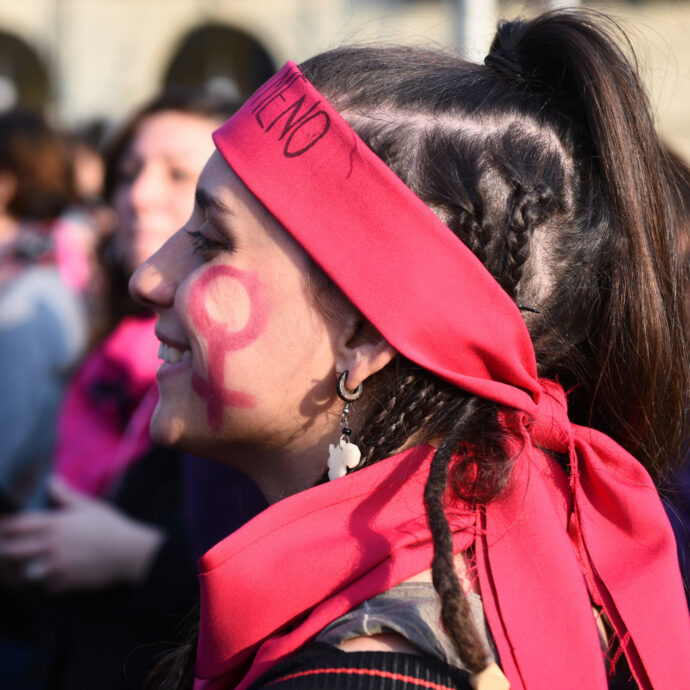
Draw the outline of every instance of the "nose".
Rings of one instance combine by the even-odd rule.
[[[182,275],[182,264],[177,255],[181,230],[179,230],[155,253],[139,266],[130,279],[129,284],[129,291],[135,301],[155,311],[160,311],[173,305],[176,292]]]

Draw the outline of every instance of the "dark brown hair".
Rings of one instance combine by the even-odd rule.
[[[449,53],[405,48],[356,47],[336,49],[304,62],[302,72],[334,105],[368,145],[468,245],[515,301],[540,311],[525,313],[541,376],[555,379],[570,390],[569,411],[572,421],[603,430],[634,453],[656,477],[678,446],[682,430],[687,357],[678,289],[679,270],[674,242],[675,205],[669,185],[669,162],[655,132],[648,102],[633,62],[624,54],[625,35],[613,21],[596,12],[552,11],[529,21],[501,22],[485,65],[470,64]],[[442,440],[432,465],[424,499],[435,544],[433,582],[442,599],[443,624],[469,669],[478,672],[485,664],[453,566],[450,534],[441,503],[449,478],[457,496],[475,505],[493,499],[507,483],[511,468],[495,406],[450,386],[401,357],[367,382],[371,388],[357,441],[366,451],[366,463],[382,459],[409,440]]]

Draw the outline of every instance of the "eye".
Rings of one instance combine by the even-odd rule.
[[[192,242],[194,249],[194,253],[202,255],[206,261],[214,257],[218,252],[233,249],[226,243],[220,242],[211,238],[199,230],[188,230],[186,231]]]
[[[172,167],[169,171],[169,175],[171,180],[175,182],[181,183],[185,183],[194,181],[196,177],[192,172],[186,169],[179,167]]]

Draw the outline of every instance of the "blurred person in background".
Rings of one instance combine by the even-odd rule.
[[[153,315],[131,302],[125,286],[132,271],[185,221],[192,206],[196,179],[212,148],[211,131],[235,110],[237,104],[199,92],[166,92],[135,115],[110,145],[105,181],[105,194],[117,214],[118,224],[102,249],[108,298],[103,336],[83,361],[69,385],[59,417],[55,459],[57,477],[51,485],[52,510],[29,512],[0,521],[0,558],[4,571],[18,584],[30,585],[55,596],[46,597],[39,626],[40,688],[92,688],[97,677],[99,689],[129,687],[145,676],[158,650],[156,642],[173,640],[175,627],[196,602],[198,590],[181,509],[178,454],[152,444],[148,431],[149,419],[158,396],[154,377],[158,364],[158,344],[153,331]]]
[[[80,300],[69,287],[58,261],[55,237],[56,221],[74,198],[69,153],[63,139],[40,114],[29,111],[13,111],[0,116],[0,354],[0,386],[3,393],[0,403],[0,489],[4,497],[15,509],[40,505],[45,498],[42,481],[49,467],[53,441],[53,420],[70,369],[82,352],[85,340],[85,325]]]
[[[198,92],[175,91],[162,94],[135,116],[110,144],[105,176],[105,194],[116,214],[118,224],[99,250],[104,267],[106,303],[100,326],[104,332],[77,372],[69,387],[61,412],[56,450],[56,470],[72,487],[91,495],[102,495],[130,462],[142,455],[151,445],[147,429],[147,410],[157,395],[154,377],[158,362],[158,343],[153,332],[154,318],[149,311],[134,304],[127,291],[127,283],[132,272],[181,225],[193,202],[195,182],[210,144],[210,133],[224,112],[232,112],[234,105]]]
[[[107,286],[104,265],[98,252],[116,227],[117,219],[113,209],[104,197],[105,162],[102,150],[106,129],[104,121],[96,120],[68,132],[65,136],[71,159],[73,184],[77,201],[66,209],[56,223],[55,231],[57,259],[64,279],[70,287],[81,295],[87,312],[89,344],[96,342],[105,334]]]
[[[0,391],[0,505],[4,514],[45,506],[47,502],[47,483],[52,461],[56,413],[70,372],[83,352],[86,342],[85,316],[80,296],[67,284],[57,257],[55,235],[56,221],[74,199],[69,153],[63,139],[41,114],[31,111],[12,111],[0,115]],[[3,586],[0,590],[0,679],[5,687],[11,687],[30,665],[31,610],[37,603],[30,593],[14,593]]]

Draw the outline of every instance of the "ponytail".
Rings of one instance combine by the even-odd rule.
[[[654,127],[651,109],[633,60],[627,58],[622,47],[631,48],[627,38],[616,22],[595,11],[552,11],[527,22],[501,23],[486,62],[508,79],[506,64],[513,67],[514,88],[523,90],[525,99],[540,102],[565,141],[570,141],[576,165],[582,170],[578,237],[571,238],[574,245],[583,243],[606,256],[596,276],[583,271],[580,279],[598,281],[601,287],[591,315],[584,315],[587,337],[580,348],[593,366],[590,375],[571,382],[574,386],[584,382],[587,390],[575,396],[581,404],[580,420],[608,433],[639,457],[654,474],[671,457],[681,438],[688,363],[679,290],[680,269],[676,248],[674,207],[669,185],[669,163]],[[537,351],[545,329],[551,327],[556,312],[534,333]],[[563,283],[569,290],[578,280],[576,265]],[[554,307],[572,304],[562,287]],[[587,254],[573,247],[572,256]]]

